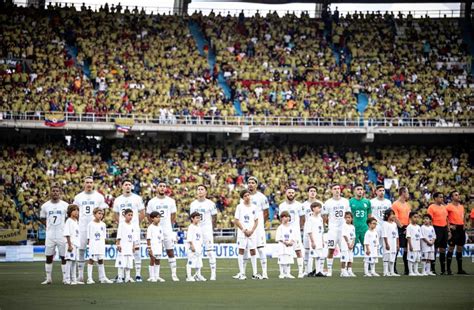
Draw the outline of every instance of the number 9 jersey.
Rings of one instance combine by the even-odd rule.
[[[85,249],[87,244],[87,232],[88,224],[92,221],[93,217],[93,210],[96,208],[106,209],[107,205],[105,202],[103,195],[96,191],[92,191],[91,193],[87,193],[83,191],[75,196],[73,204],[79,205],[79,229],[81,237],[79,249]]]

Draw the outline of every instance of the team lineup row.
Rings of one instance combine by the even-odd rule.
[[[341,277],[355,276],[352,270],[353,248],[358,241],[362,244],[365,252],[364,265],[365,276],[378,276],[374,269],[378,259],[378,246],[383,245],[384,276],[397,276],[396,259],[399,248],[403,249],[405,274],[418,275],[418,262],[423,259],[422,274],[434,274],[434,261],[439,250],[441,274],[451,274],[451,262],[455,245],[459,273],[464,274],[462,267],[462,247],[464,243],[464,207],[460,204],[458,192],[451,193],[451,203],[447,206],[443,205],[444,197],[439,193],[433,195],[435,201],[428,209],[428,216],[424,216],[422,228],[417,224],[419,217],[416,212],[412,212],[408,202],[409,194],[406,188],[400,188],[398,200],[393,203],[384,198],[384,186],[377,186],[376,197],[371,200],[365,199],[363,185],[354,186],[354,196],[349,200],[341,196],[341,187],[335,183],[331,188],[332,197],[324,203],[316,199],[316,188],[308,187],[308,200],[302,203],[295,200],[295,190],[291,188],[286,189],[286,200],[279,205],[281,224],[277,229],[276,240],[278,244],[278,262],[280,266],[280,278],[293,278],[289,270],[295,255],[300,279],[305,276],[332,276],[334,249],[339,248],[341,252]],[[61,189],[57,186],[51,187],[51,199],[41,206],[41,217],[46,227],[46,279],[43,284],[52,283],[52,264],[56,249],[62,260],[63,282],[67,284],[84,284],[85,251],[89,254],[87,283],[95,283],[92,276],[94,263],[98,264],[100,283],[112,283],[105,275],[103,262],[105,250],[106,227],[102,220],[107,206],[102,195],[95,190],[92,176],[84,179],[84,191],[76,195],[71,205],[61,199]],[[138,250],[140,243],[140,224],[146,217],[150,224],[147,231],[147,247],[150,258],[149,281],[165,281],[160,276],[160,259],[164,248],[167,254],[173,281],[178,281],[174,251],[175,235],[171,227],[176,218],[176,202],[165,194],[167,186],[164,182],[158,184],[156,190],[157,196],[151,199],[145,208],[142,198],[132,192],[132,183],[126,179],[122,184],[122,194],[114,200],[113,207],[118,225],[116,241],[118,253],[116,264],[118,269],[117,282],[134,282],[129,272],[135,264],[135,281],[141,282],[141,258]],[[249,257],[252,264],[252,279],[267,279],[267,258],[265,250],[266,240],[264,223],[268,216],[268,200],[258,189],[258,178],[249,177],[247,189],[241,192],[241,200],[236,209],[234,223],[237,228],[238,261],[239,273],[233,277],[242,280],[246,279],[245,268]],[[217,212],[214,202],[206,198],[207,187],[200,184],[197,188],[197,198],[190,204],[191,224],[188,229],[186,243],[188,250],[187,281],[204,281],[201,271],[203,248],[209,259],[211,274],[210,280],[216,280],[216,257],[214,251],[213,231]],[[260,259],[262,273],[257,273],[257,252]],[[446,264],[446,250],[449,237],[449,247]],[[327,269],[323,272],[325,260]]]

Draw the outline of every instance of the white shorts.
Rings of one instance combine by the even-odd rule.
[[[266,233],[264,229],[262,228],[256,230],[254,236],[255,234],[255,239],[256,247],[259,248],[266,246]]]
[[[293,243],[293,247],[294,251],[300,251],[304,248],[303,247],[301,239],[299,240],[295,240],[294,245]]]
[[[206,251],[212,251],[214,250],[214,246],[213,231],[211,230],[207,230],[209,231],[203,231],[203,244],[205,248]]]
[[[77,247],[73,245],[73,250],[71,252],[67,251],[67,243],[66,243],[64,248],[65,250],[65,258],[66,260],[77,261],[79,257],[78,256],[78,247]]]
[[[326,256],[324,254],[324,248],[320,248],[318,249],[308,249],[309,253],[309,256],[312,258],[325,258]]]
[[[48,239],[47,237],[45,244],[45,256],[54,256],[56,252],[56,247],[60,257],[64,257],[65,256],[66,248],[65,246],[66,242],[64,238],[54,239]]]
[[[86,250],[88,244],[87,235],[87,231],[80,231],[79,237],[80,241],[79,250]]]
[[[353,262],[353,252],[350,250],[346,250],[348,251],[342,251],[340,255],[340,261],[346,263]]]
[[[157,258],[155,259],[160,259],[162,256],[163,252],[163,248],[159,246],[156,247],[152,246],[151,249],[153,253],[153,257]]]
[[[408,251],[407,254],[407,260],[410,262],[420,262],[421,254],[421,252],[419,251]]]
[[[278,263],[279,265],[286,264],[294,264],[294,260],[293,255],[290,255],[287,254],[283,255],[279,255],[278,258]]]
[[[386,262],[395,262],[395,261],[397,254],[396,252],[384,252],[383,257],[383,261]]]
[[[424,260],[433,260],[435,259],[435,255],[434,251],[430,251],[428,252],[422,252],[421,255],[421,259]]]
[[[115,267],[120,268],[124,268],[133,269],[134,256],[132,255],[123,255],[119,253],[118,252],[117,258],[115,263]]]
[[[373,263],[378,263],[378,257],[366,256],[364,258],[364,262],[372,264]]]
[[[237,238],[237,247],[240,249],[245,249],[243,250],[249,249],[247,250],[252,250],[256,249],[256,242],[254,237],[252,236],[250,237],[241,237]]]
[[[164,237],[163,242],[164,248],[167,250],[173,250],[176,240],[176,234],[172,231],[164,231],[163,233]]]
[[[191,252],[189,249],[188,256],[188,260],[187,264],[192,268],[202,268],[203,265],[202,260],[202,255],[198,252]]]
[[[341,232],[340,230],[332,229],[328,231],[327,236],[327,245],[328,249],[335,249],[336,247],[336,246],[340,247],[341,237]]]
[[[99,260],[103,260],[105,256],[106,255],[100,254],[93,254],[89,256],[89,259],[93,261],[98,262]]]

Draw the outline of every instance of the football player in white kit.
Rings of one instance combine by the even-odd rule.
[[[250,193],[247,189],[240,192],[240,196],[243,201],[236,207],[234,223],[237,228],[237,242],[239,251],[238,256],[239,275],[238,280],[246,280],[246,273],[244,267],[244,253],[247,249],[251,254],[252,272],[252,279],[260,279],[260,277],[257,273],[256,250],[255,232],[258,226],[258,221],[257,206],[252,203]]]
[[[61,268],[63,276],[63,281],[64,283],[66,270],[65,249],[65,240],[63,234],[64,226],[67,213],[68,203],[62,200],[61,199],[61,190],[58,185],[53,185],[50,190],[50,200],[44,203],[41,207],[40,215],[41,221],[46,227],[46,235],[45,248],[46,264],[45,262],[46,280],[41,284],[51,284],[52,282],[53,259],[57,249],[59,256],[61,259]]]
[[[161,220],[159,224],[163,231],[164,238],[163,242],[168,258],[168,262],[171,269],[171,276],[173,281],[179,281],[176,272],[177,267],[174,252],[174,244],[176,239],[176,235],[173,231],[172,226],[176,221],[176,215],[177,209],[175,200],[165,194],[167,186],[166,182],[160,181],[156,188],[156,194],[158,195],[150,200],[147,205],[146,212],[148,216],[154,211],[159,212]],[[149,220],[151,222],[150,217]]]
[[[250,176],[248,179],[248,190],[250,193],[252,205],[253,204],[257,206],[258,225],[254,237],[256,242],[256,246],[262,269],[261,279],[268,279],[267,266],[267,257],[265,249],[266,243],[265,223],[268,219],[268,213],[269,205],[267,197],[264,194],[257,190],[258,186],[258,179],[254,176]],[[249,251],[246,249],[244,256],[244,270],[246,269],[246,265],[248,261],[248,256]],[[236,279],[240,278],[239,277],[239,273],[233,277]],[[240,202],[241,204],[243,200],[241,198]]]
[[[113,210],[115,214],[115,221],[119,224],[125,220],[125,218],[122,213],[124,209],[130,209],[133,211],[132,224],[134,228],[134,239],[135,251],[133,252],[135,265],[135,282],[142,282],[141,271],[141,253],[140,244],[141,246],[140,224],[143,220],[145,216],[145,207],[142,198],[138,195],[132,192],[133,185],[130,180],[122,180],[122,194],[114,200],[113,206]]]
[[[79,206],[79,220],[80,242],[78,257],[78,282],[84,282],[84,275],[85,253],[87,245],[87,229],[88,225],[93,219],[93,210],[96,208],[106,209],[108,207],[104,199],[103,195],[98,192],[94,189],[94,184],[93,177],[89,176],[84,179],[84,191],[76,195],[72,204]]]
[[[306,222],[309,220],[312,215],[311,204],[318,201],[322,207],[323,202],[317,199],[317,191],[316,187],[311,185],[307,188],[308,198],[303,204],[304,218],[301,227],[304,227]],[[305,275],[309,275],[307,274],[313,271],[311,270],[307,270],[310,252],[310,241],[308,236],[305,232],[303,239],[303,243],[305,250],[304,257]]]
[[[286,200],[279,205],[279,216],[286,210],[290,215],[289,224],[292,228],[295,233],[296,239],[293,248],[297,256],[298,274],[298,278],[304,278],[304,269],[302,252],[301,227],[301,223],[303,222],[304,214],[303,207],[301,203],[295,199],[296,191],[292,188],[287,188],[286,193]]]
[[[342,228],[344,221],[344,216],[345,212],[351,211],[349,204],[349,201],[345,198],[341,197],[341,188],[339,184],[333,184],[331,187],[332,197],[324,203],[322,213],[326,222],[329,228],[327,236],[328,253],[327,260],[327,270],[328,268],[327,276],[332,276],[333,261],[334,251],[337,246],[341,247],[341,240]]]
[[[383,245],[383,237],[382,239],[383,231],[383,220],[384,214],[386,210],[391,208],[392,203],[388,199],[384,198],[385,193],[385,189],[383,185],[376,185],[376,197],[370,200],[372,211],[372,215],[377,221],[377,233],[380,239],[379,241],[379,245]]]
[[[197,212],[201,215],[201,219],[200,226],[202,231],[203,237],[203,243],[206,251],[209,258],[209,262],[211,271],[211,275],[210,280],[215,282],[216,278],[216,256],[214,246],[213,232],[216,224],[216,220],[217,210],[214,202],[206,198],[207,196],[207,187],[202,184],[197,186],[197,199],[192,202],[190,206],[190,214]]]

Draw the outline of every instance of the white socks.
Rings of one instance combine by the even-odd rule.
[[[46,279],[50,281],[52,280],[52,274],[53,264],[48,264],[46,263],[45,265]]]
[[[257,274],[257,260],[256,255],[252,255],[254,256],[251,256],[250,261],[251,259],[252,269],[253,275]]]
[[[211,271],[211,279],[215,279],[216,277],[216,261],[215,252],[213,251],[208,251],[209,262]]]
[[[245,275],[244,259],[244,255],[240,255],[239,253],[238,257],[238,261],[239,273]]]
[[[152,267],[153,273],[154,275],[152,276],[156,279],[160,277],[160,265],[155,265],[153,269]]]
[[[98,264],[99,278],[99,280],[102,280],[107,278],[105,272],[105,265],[104,263],[102,264]]]
[[[313,259],[314,261],[313,257],[310,257],[307,262],[306,269],[306,273],[309,273],[313,271]],[[318,264],[316,261],[316,265]]]
[[[333,264],[334,259],[332,258],[327,258],[327,264],[328,272],[332,272]]]
[[[303,257],[297,257],[298,273],[299,275],[303,274],[304,270],[304,261]]]
[[[91,264],[87,264],[87,268],[88,280],[92,280],[93,278],[92,273],[93,275],[93,266],[95,265]]]
[[[134,253],[135,268],[135,272],[137,277],[141,277],[141,259],[140,250],[136,250]]]
[[[262,247],[263,248],[258,248],[258,251],[261,265],[262,269],[262,276],[267,276],[267,257],[265,251],[266,250]]]
[[[174,278],[176,275],[177,266],[176,262],[176,258],[174,257],[172,258],[168,258],[168,262],[170,266],[171,270],[171,273]]]

